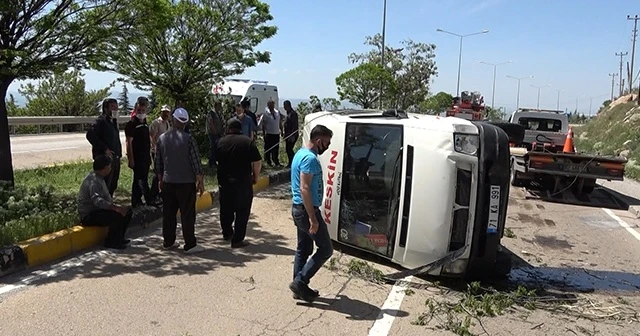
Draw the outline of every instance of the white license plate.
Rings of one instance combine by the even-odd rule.
[[[496,233],[498,229],[499,216],[500,202],[501,190],[500,186],[491,185],[490,190],[490,194],[489,211],[487,233]]]

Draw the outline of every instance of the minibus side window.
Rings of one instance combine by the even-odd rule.
[[[343,172],[339,227],[339,241],[386,256],[392,256],[394,243],[392,239],[397,228],[400,192],[399,184],[402,180],[399,176],[402,169],[403,130],[401,125],[394,125],[350,123],[346,126],[345,153]]]

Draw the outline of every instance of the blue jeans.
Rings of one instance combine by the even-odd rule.
[[[216,151],[217,143],[220,138],[220,136],[212,134],[208,134],[210,145],[210,147],[208,159],[209,160],[208,164],[210,168],[217,167],[216,160]]]
[[[294,223],[297,228],[297,247],[294,259],[293,277],[294,281],[308,286],[311,279],[328,259],[333,255],[333,248],[326,223],[324,222],[319,208],[315,208],[315,215],[319,224],[318,231],[314,234],[309,234],[310,222],[309,217],[303,205],[293,205],[292,210],[292,215]],[[315,254],[312,257],[314,243],[318,248]]]

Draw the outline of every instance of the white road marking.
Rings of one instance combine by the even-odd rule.
[[[371,329],[370,328],[368,336],[387,336],[392,326],[397,313],[400,308],[406,293],[406,289],[413,278],[411,275],[396,282],[392,288],[387,298],[382,307],[379,315]]]
[[[18,151],[12,151],[13,154],[32,153],[39,152],[53,151],[64,150],[74,149],[81,148],[76,146],[74,147],[61,147],[57,148],[39,149],[30,150]]]
[[[602,208],[604,211],[606,213],[612,218],[615,220],[632,235],[639,241],[640,241],[640,233],[632,228],[632,227],[623,220],[613,213],[610,209]]]

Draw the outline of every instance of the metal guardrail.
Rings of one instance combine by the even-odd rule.
[[[58,126],[58,131],[63,133],[63,125],[77,125],[92,124],[96,120],[97,116],[23,116],[19,117],[8,117],[8,123],[11,134],[16,134],[16,127],[25,126],[38,126],[37,134],[41,134],[41,126]],[[123,116],[118,118],[118,124],[124,124],[130,120],[130,118]]]
[[[88,124],[92,124],[96,120],[97,116],[28,116],[21,117],[8,117],[8,122],[9,126],[23,126],[27,125],[31,126],[36,125],[67,125]],[[129,118],[123,118],[125,117],[117,119],[119,124],[123,124],[130,120]]]

